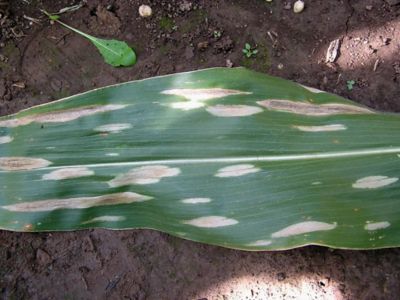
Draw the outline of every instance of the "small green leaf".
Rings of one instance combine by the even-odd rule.
[[[246,49],[248,50],[252,49],[251,48],[250,44],[246,43],[245,46]]]
[[[355,82],[354,80],[349,80],[345,83],[347,84],[347,89],[350,91],[353,89]]]
[[[252,52],[253,54],[257,54],[258,52],[257,48],[256,50],[253,50]]]
[[[248,52],[248,50],[246,49],[242,49],[242,52],[245,54],[249,53]]]
[[[132,48],[129,47],[125,42],[112,39],[111,40],[98,38],[85,33],[66,24],[58,20],[60,16],[51,15],[45,11],[43,11],[51,20],[55,21],[78,34],[82,35],[94,44],[104,58],[105,62],[115,67],[124,66],[133,66],[136,62],[136,55]]]
[[[116,40],[109,40],[92,37],[91,40],[100,52],[107,63],[111,65],[116,67],[121,66],[130,66],[136,64],[136,56],[133,50],[124,42]]]
[[[50,15],[48,16],[51,20],[56,21],[61,17],[57,15]]]

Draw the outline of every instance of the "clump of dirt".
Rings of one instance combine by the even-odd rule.
[[[90,18],[89,27],[90,31],[97,35],[104,35],[115,36],[120,33],[121,23],[120,19],[111,11],[112,7],[107,6],[107,8],[99,4],[94,12],[94,10],[91,11],[92,17]]]
[[[136,50],[139,59],[135,67],[115,69],[104,63],[100,55],[87,40],[56,24],[52,25],[38,9],[43,8],[52,13],[82,2],[67,0],[41,0],[29,1],[9,1],[9,7],[0,7],[0,115],[6,115],[28,107],[105,85],[171,73],[218,66],[244,66],[262,72],[297,81],[303,84],[338,94],[379,110],[400,112],[400,61],[398,54],[400,47],[400,5],[395,1],[370,0],[362,1],[336,1],[306,0],[306,8],[300,15],[292,12],[293,1],[267,1],[150,0],[143,3],[137,0],[85,1],[81,8],[61,15],[61,20],[83,31],[100,37],[124,40]],[[398,249],[355,252],[314,247],[273,253],[248,253],[193,243],[148,230],[113,231],[89,230],[72,233],[44,233],[40,234],[0,232],[0,293],[3,298],[67,298],[200,299],[224,299],[307,298],[354,299],[397,298],[400,289],[399,278],[400,253]],[[331,42],[340,39],[339,56],[332,62],[326,63],[326,53]],[[137,8],[142,4],[149,4],[153,10],[151,18],[140,18]],[[259,52],[248,59],[241,52],[247,42]]]

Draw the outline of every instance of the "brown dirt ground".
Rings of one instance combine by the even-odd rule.
[[[81,9],[63,15],[61,20],[84,31],[98,36],[125,40],[137,50],[138,62],[133,68],[115,69],[105,64],[89,42],[57,25],[50,25],[40,13],[38,8],[55,11],[79,2],[68,0],[11,0],[8,12],[0,14],[0,115],[13,113],[21,109],[101,86],[164,74],[226,65],[228,59],[236,66],[243,66],[339,94],[379,110],[400,112],[400,7],[395,0],[306,0],[306,10],[297,16],[285,7],[293,1],[274,0],[270,5],[263,0],[180,0],[138,0],[88,1]],[[308,247],[288,251],[250,253],[194,243],[149,230],[110,231],[97,229],[70,233],[15,233],[0,231],[0,295],[2,299],[295,299],[398,299],[400,292],[400,250],[358,251],[333,250],[320,247]],[[336,38],[341,39],[340,55],[335,63],[325,64],[324,59],[329,43]],[[139,18],[137,11],[142,2],[151,5],[154,13],[150,19]],[[242,49],[247,41],[260,52],[252,59],[243,58]],[[349,91],[345,85],[348,80],[355,80],[354,90]]]

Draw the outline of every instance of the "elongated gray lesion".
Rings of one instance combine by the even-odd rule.
[[[185,204],[199,204],[208,203],[212,201],[210,198],[185,198],[187,199],[182,199],[181,202]]]
[[[152,199],[152,197],[132,192],[124,192],[92,197],[82,197],[62,199],[54,199],[37,201],[25,202],[3,206],[1,208],[9,211],[18,212],[41,212],[57,210],[62,209],[84,209],[92,207],[134,203],[135,202],[141,202]]]
[[[216,106],[211,106],[205,109],[209,112],[209,113],[215,116],[222,117],[240,117],[253,115],[259,113],[263,111],[261,108],[255,106],[243,105],[214,105]]]
[[[183,97],[191,101],[201,101],[218,98],[224,97],[232,95],[251,94],[251,92],[248,92],[230,89],[218,88],[199,88],[195,89],[175,89],[165,90],[161,92],[161,94],[170,95],[174,95]]]
[[[246,246],[253,247],[264,247],[268,246],[272,244],[272,241],[270,240],[256,240],[256,241],[246,244]]]
[[[194,218],[196,219],[186,220],[182,221],[183,224],[185,224],[197,227],[209,228],[213,228],[230,226],[235,225],[239,223],[237,220],[230,218],[222,216],[203,216],[205,217]]]
[[[238,165],[233,165],[221,168],[218,171],[215,175],[217,177],[236,177],[245,175],[258,172],[262,170],[261,169],[254,166],[255,165],[249,164],[236,164]]]
[[[93,218],[89,220],[85,221],[81,223],[83,225],[96,223],[103,222],[121,222],[126,220],[126,217],[124,216],[104,215],[106,216],[101,216]]]
[[[323,132],[338,131],[342,131],[347,129],[347,127],[345,125],[341,124],[330,124],[330,125],[310,126],[306,126],[294,125],[293,128],[300,130],[298,131],[311,132]]]
[[[42,178],[44,180],[60,180],[76,178],[85,177],[94,175],[94,171],[86,167],[71,167],[69,168],[62,168],[43,175]]]
[[[11,128],[20,126],[27,125],[33,122],[40,123],[54,123],[67,122],[75,120],[85,116],[90,116],[95,114],[100,113],[117,110],[121,109],[126,107],[126,105],[120,104],[109,104],[107,105],[98,105],[86,106],[75,108],[44,113],[35,114],[27,116],[0,121],[0,127],[11,127]]]
[[[297,101],[285,100],[270,99],[270,100],[257,101],[259,105],[273,111],[278,111],[311,116],[328,116],[332,115],[353,114],[370,114],[375,113],[371,110],[360,106],[338,103],[315,104],[308,102],[301,102]]]
[[[118,187],[128,185],[135,185],[133,184],[142,185],[158,183],[162,178],[169,177],[173,177],[179,175],[181,171],[179,168],[172,168],[167,166],[161,165],[155,165],[151,166],[145,166],[132,169],[128,172],[119,175],[110,181],[108,183],[110,187]]]
[[[0,144],[4,144],[9,143],[13,141],[13,137],[12,137],[8,135],[4,136],[0,136]]]
[[[390,185],[398,181],[399,178],[395,177],[391,177],[379,175],[375,176],[370,176],[358,179],[355,183],[351,184],[353,188],[362,189],[374,189]]]
[[[19,157],[0,157],[0,170],[9,171],[17,171],[28,170],[37,169],[41,168],[46,167],[52,164],[52,162],[42,158]]]
[[[387,221],[382,221],[380,222],[368,222],[364,227],[365,230],[372,231],[383,229],[390,227],[391,224]]]
[[[291,225],[271,234],[272,239],[273,238],[280,238],[309,233],[319,231],[326,231],[335,229],[337,227],[337,223],[332,223],[332,224],[324,222],[316,221],[304,221],[306,222],[302,222]]]
[[[190,110],[206,106],[205,101],[234,95],[244,95],[253,94],[250,92],[248,92],[237,90],[218,88],[200,88],[196,89],[175,89],[165,90],[160,93],[162,94],[169,95],[173,95],[183,97],[189,101],[185,101],[175,102],[169,106],[176,109],[186,110]]]
[[[96,127],[94,130],[98,132],[113,133],[118,133],[124,130],[126,130],[132,128],[132,125],[129,123],[115,123],[111,124],[107,124]]]

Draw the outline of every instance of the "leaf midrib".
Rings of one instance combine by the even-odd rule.
[[[226,163],[233,164],[246,163],[265,162],[288,161],[299,161],[303,160],[341,158],[360,156],[366,156],[388,154],[400,154],[400,147],[391,147],[387,148],[379,148],[364,150],[343,151],[331,152],[322,152],[306,154],[282,155],[258,156],[223,157],[209,158],[174,159],[140,161],[128,162],[114,162],[90,164],[68,165],[51,166],[47,167],[30,170],[26,171],[51,170],[65,168],[88,167],[88,168],[109,167],[131,166],[154,165],[176,165],[195,164],[218,163]],[[13,171],[0,171],[0,173],[8,173]]]

